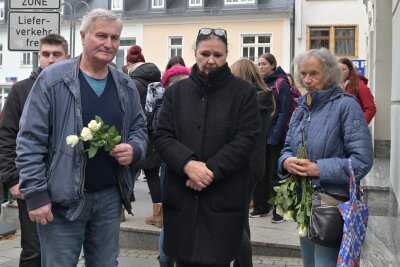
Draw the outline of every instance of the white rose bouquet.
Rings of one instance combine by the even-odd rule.
[[[291,221],[296,221],[298,224],[297,228],[299,236],[304,237],[306,236],[308,231],[311,211],[311,205],[312,189],[310,184],[306,177],[301,177],[291,174],[287,179],[280,181],[280,185],[273,188],[277,192],[276,196],[269,199],[268,203],[276,206],[276,212],[286,220]],[[297,158],[306,159],[306,142],[304,142],[304,146],[300,149],[298,149]],[[299,199],[298,195],[301,191],[301,199]]]
[[[88,125],[88,127],[84,127],[81,132],[80,136],[74,135],[70,135],[66,137],[66,143],[72,147],[73,147],[79,143],[79,141],[89,142],[89,149],[85,150],[85,152],[88,152],[88,157],[90,158],[94,157],[100,147],[107,151],[111,151],[116,145],[120,143],[121,139],[120,135],[114,126],[109,127],[109,126],[104,124],[103,120],[99,116],[95,116],[95,120],[91,120]]]

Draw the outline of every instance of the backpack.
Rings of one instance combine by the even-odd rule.
[[[292,96],[291,103],[290,116],[298,106],[297,102],[294,100],[296,99],[302,96],[302,95],[298,88],[291,85],[289,84],[291,83],[287,82],[290,88],[291,92],[291,98]],[[275,84],[275,89],[277,90],[273,90],[277,100],[278,98],[279,93],[279,89],[280,87],[282,82],[285,80],[287,81],[287,80],[281,77],[280,77],[276,79]]]

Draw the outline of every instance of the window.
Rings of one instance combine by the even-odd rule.
[[[3,44],[0,44],[0,68],[2,66],[3,54]]]
[[[4,20],[5,11],[4,2],[0,2],[0,20]]]
[[[349,57],[357,57],[357,49],[356,40],[358,40],[358,30],[357,26],[325,26],[323,27],[308,27],[308,38],[307,49],[318,49],[324,47],[328,49],[337,56],[342,57],[344,56]]]
[[[175,36],[173,37],[169,37],[168,48],[169,54],[169,58],[173,57],[174,56],[182,56],[183,50],[183,37],[179,36]]]
[[[202,6],[202,0],[189,0],[189,6],[192,7],[198,6]]]
[[[152,0],[152,8],[164,8],[164,0]]]
[[[242,57],[252,59],[250,60],[255,61],[259,58],[258,57],[265,53],[270,53],[271,47],[271,35],[267,34],[260,34],[256,35],[242,35],[241,38],[241,43]]]
[[[30,52],[26,52],[22,53],[21,65],[24,66],[31,66],[32,64],[32,53]]]
[[[121,39],[119,49],[117,53],[114,61],[117,66],[117,68],[121,70],[122,68],[126,63],[126,57],[128,49],[133,45],[136,44],[136,39],[134,38],[132,39]]]
[[[254,4],[255,2],[255,0],[225,0],[225,5],[234,4]]]
[[[112,0],[111,3],[111,10],[123,10],[123,0]]]

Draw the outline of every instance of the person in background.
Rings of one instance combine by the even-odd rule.
[[[265,153],[267,136],[272,119],[272,117],[275,107],[275,103],[272,90],[268,88],[263,81],[259,72],[255,64],[249,58],[243,58],[233,63],[230,67],[233,75],[244,80],[249,82],[257,88],[257,98],[259,111],[261,131],[259,137],[257,138],[255,148],[250,158],[250,180],[249,203],[252,198],[255,183],[264,177],[265,164]],[[250,240],[250,232],[249,219],[247,215],[244,236],[242,242],[242,248],[239,255],[235,261],[233,266],[241,266],[252,267],[252,252]]]
[[[157,153],[154,153],[153,134],[153,129],[151,121],[152,117],[152,113],[145,110],[147,92],[150,86],[155,87],[161,85],[161,72],[155,64],[151,63],[145,63],[144,57],[140,46],[134,45],[129,50],[127,57],[127,61],[132,64],[129,70],[129,74],[134,82],[139,93],[142,107],[147,119],[147,128],[149,140],[145,159],[136,166],[137,170],[142,169],[146,177],[147,183],[149,188],[152,201],[152,215],[145,218],[145,223],[161,228],[163,224],[161,190],[160,186],[159,169],[161,164],[161,160]]]
[[[165,71],[166,71],[172,67],[177,66],[186,66],[184,60],[181,56],[174,56],[170,58],[166,66]]]
[[[83,17],[80,32],[83,51],[80,56],[50,66],[43,70],[37,79],[28,97],[21,117],[20,128],[17,138],[17,153],[16,164],[20,172],[20,191],[24,194],[30,219],[37,223],[41,249],[42,267],[65,266],[76,266],[83,244],[86,266],[118,266],[121,203],[132,214],[129,194],[132,190],[132,167],[142,159],[146,151],[147,139],[145,120],[135,85],[129,76],[109,65],[118,51],[122,26],[121,20],[110,11],[96,8]],[[84,126],[96,117],[100,116],[106,125],[114,126],[121,135],[121,141],[109,153],[100,148],[93,158],[88,158],[87,143],[78,142],[72,147],[65,139],[70,135],[81,133]]]
[[[152,122],[154,131],[158,130],[157,129],[159,115],[162,107],[163,97],[164,92],[170,86],[176,83],[181,80],[189,77],[190,71],[187,67],[178,65],[175,65],[169,68],[164,74],[162,78],[162,87],[155,88],[148,91],[148,94],[146,100],[146,110],[152,110],[153,117]],[[163,248],[164,246],[164,228],[162,228],[160,232],[159,241],[159,255],[158,259],[159,261],[160,267],[174,267],[174,262],[171,258],[166,255]],[[163,193],[163,188],[165,177],[165,163],[163,162],[160,167],[160,175],[161,193]]]
[[[341,75],[337,58],[328,50],[323,48],[308,51],[299,55],[295,60],[296,76],[301,85],[306,88],[307,94],[299,98],[299,106],[293,114],[283,151],[279,159],[278,169],[279,175],[283,180],[293,174],[311,179],[313,187],[321,187],[323,191],[332,195],[349,196],[349,175],[348,160],[350,158],[358,187],[361,179],[371,170],[373,162],[373,150],[371,136],[365,119],[361,109],[353,96],[344,93],[338,85]],[[304,267],[335,267],[338,258],[339,248],[331,248],[318,245],[314,243],[306,237],[300,239],[301,251]],[[303,135],[306,143],[306,151],[307,159],[296,158],[297,150],[302,148]]]
[[[375,103],[374,98],[368,86],[368,79],[362,75],[358,74],[356,69],[353,65],[352,61],[347,58],[340,58],[339,61],[339,65],[342,73],[340,85],[345,92],[351,94],[355,96],[364,113],[365,118],[368,125],[376,114],[376,107]]]
[[[195,47],[196,64],[192,68],[189,78],[179,81],[166,90],[155,136],[155,146],[166,165],[166,171],[163,200],[164,214],[164,248],[167,255],[177,261],[178,266],[228,266],[233,259],[237,257],[241,246],[246,218],[248,213],[249,183],[249,159],[254,149],[260,126],[255,86],[232,75],[226,60],[228,51],[227,34],[224,29],[203,28],[198,31]]]
[[[290,85],[286,74],[282,68],[278,66],[275,56],[269,53],[267,53],[260,56],[258,60],[258,68],[267,86],[273,90],[276,104],[276,107],[268,134],[265,161],[265,168],[264,177],[256,183],[253,195],[254,209],[249,215],[252,218],[262,217],[267,215],[271,209],[266,201],[275,194],[273,187],[279,185],[279,178],[277,174],[277,165],[280,153],[283,147],[286,134],[290,119],[291,105],[292,98]],[[274,207],[273,212],[272,223],[280,223],[284,221],[283,217],[277,214]],[[277,82],[279,78],[280,83]]]
[[[11,194],[17,200],[18,208],[18,214],[21,231],[21,249],[19,267],[41,267],[40,245],[35,222],[32,222],[29,218],[27,207],[23,195],[19,189],[19,174],[15,164],[16,152],[16,140],[19,129],[19,124],[24,105],[30,91],[40,72],[52,64],[69,58],[67,41],[60,34],[50,34],[40,39],[38,56],[39,68],[31,73],[30,77],[14,84],[9,93],[3,110],[4,114],[0,119],[0,171],[1,181],[5,187],[8,187]]]

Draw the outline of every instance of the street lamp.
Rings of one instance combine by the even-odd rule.
[[[69,7],[72,14],[72,21],[70,18],[70,51],[71,57],[75,57],[75,40],[76,20],[76,10],[78,6],[83,4],[84,5],[86,6],[88,10],[90,9],[89,5],[84,1],[79,1],[78,3],[77,1],[73,7],[72,6],[69,2],[64,2],[63,5],[65,5]]]

